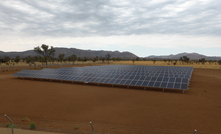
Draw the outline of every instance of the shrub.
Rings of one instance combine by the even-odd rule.
[[[10,123],[6,123],[5,127],[7,127],[7,128],[11,126],[11,124]]]
[[[10,123],[6,123],[5,127],[10,128],[12,127],[12,124]],[[13,126],[13,128],[16,128],[17,127],[14,123]]]
[[[75,130],[79,129],[79,127],[77,126],[75,126],[74,129]]]
[[[36,128],[36,127],[35,123],[31,122],[33,123],[30,123],[30,129],[32,129],[32,130]]]
[[[27,117],[22,118],[25,120],[29,120],[29,118]]]

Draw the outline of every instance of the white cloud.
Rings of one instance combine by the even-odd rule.
[[[45,0],[31,1],[21,0],[17,1],[13,0],[8,0],[6,1],[0,1],[0,30],[1,50],[8,51],[19,50],[19,51],[31,49],[44,43],[54,46],[72,47],[90,49],[108,49],[115,50],[119,48],[127,50],[130,48],[143,48],[139,51],[144,51],[143,49],[155,48],[158,49],[180,49],[180,51],[193,48],[193,47],[204,48],[220,48],[221,22],[220,7],[221,1],[215,0],[153,0],[149,1],[143,0],[109,0],[105,1],[101,0],[91,1],[67,0],[63,1]]]
[[[152,0],[148,3],[156,5],[159,4],[165,3],[170,1],[172,0]]]

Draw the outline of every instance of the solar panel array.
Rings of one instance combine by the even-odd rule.
[[[133,86],[150,87],[161,88],[178,89],[187,90],[188,88],[191,77],[193,71],[193,67],[185,67],[163,66],[150,66],[128,65],[105,65],[103,66],[89,66],[81,67],[65,68],[53,69],[31,70],[24,70],[12,75],[15,76],[25,78],[31,78],[44,79],[55,80],[68,81],[77,82],[94,83],[103,84],[120,85]]]

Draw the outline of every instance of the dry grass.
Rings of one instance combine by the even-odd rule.
[[[110,61],[110,64],[128,65],[142,65],[159,66],[174,66],[173,64],[173,62],[157,61],[155,63],[152,61],[119,61]],[[221,65],[219,65],[218,63],[214,63],[216,62],[209,64],[211,63],[207,62],[204,64],[198,63],[200,64],[194,63],[192,64],[182,63],[178,61],[176,65],[175,66],[182,66],[198,68],[211,69],[221,69]],[[48,65],[60,65],[60,66],[64,65],[64,66],[68,64],[70,65],[77,64],[81,65],[94,64],[96,65],[99,64],[103,65],[108,64],[106,60],[104,63],[101,61],[94,62],[92,61],[82,62],[76,61],[75,63],[71,62],[53,62],[55,63],[48,62]],[[25,66],[39,66],[44,65],[44,63],[38,62],[35,63],[35,65],[33,64],[28,64],[25,62],[18,62],[20,63],[9,64],[11,65],[1,64],[0,67],[8,67]]]
[[[110,63],[115,64],[130,65],[144,65],[159,66],[174,66],[173,63],[169,62],[160,61],[156,61],[154,64],[153,61],[135,61],[134,63],[131,61],[115,61]],[[221,64],[220,66],[217,62],[216,64],[214,63],[209,64],[208,62],[204,64],[199,63],[201,64],[192,63],[194,64],[189,64],[178,62],[177,63],[175,66],[182,66],[191,67],[198,68],[213,69],[221,69]]]
[[[48,65],[44,65],[46,64],[39,62],[34,63],[36,64],[30,64],[23,62],[15,63],[11,63],[8,65],[4,64],[0,64],[0,72],[15,71],[17,71],[27,69],[35,69],[52,68],[69,67],[76,65],[84,66],[85,65],[92,65],[96,64],[97,65],[103,63],[101,62],[97,62],[95,63],[91,61],[86,61],[88,62],[61,62],[63,63],[59,62],[53,62],[55,63],[48,62]]]
[[[20,61],[19,63],[11,62],[10,61],[9,65],[4,64],[6,63],[1,63],[0,66],[4,67],[7,66],[28,66],[32,65],[30,66],[39,65],[45,65],[45,62],[36,62],[33,64]],[[51,64],[57,64],[55,65],[59,64],[57,65],[68,64],[89,64],[93,63],[93,61],[89,61],[83,62],[79,61],[73,62],[66,61],[64,62],[60,62],[54,61],[56,62],[51,63],[53,62],[48,62],[49,66]],[[101,63],[100,61],[99,63]]]

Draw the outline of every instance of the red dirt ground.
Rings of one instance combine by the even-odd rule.
[[[172,130],[177,130],[192,131],[196,129],[200,132],[216,132],[221,133],[221,70],[209,69],[194,69],[190,85],[189,90],[184,93],[175,91],[160,91],[136,89],[131,89],[116,87],[89,85],[64,83],[44,81],[28,80],[24,80],[11,76],[15,72],[0,72],[0,116],[0,123],[4,124],[7,123],[7,119],[3,116],[5,113],[14,120],[15,124],[26,125],[30,122],[35,122],[39,128],[45,128],[48,132],[47,128],[66,129],[73,129],[77,131],[90,130],[90,126],[89,122],[92,121],[95,128],[95,130],[110,129],[136,129],[137,133],[145,129],[155,128],[158,131],[165,129]],[[24,120],[24,117],[27,117],[31,120]],[[111,128],[106,127],[111,125]]]

